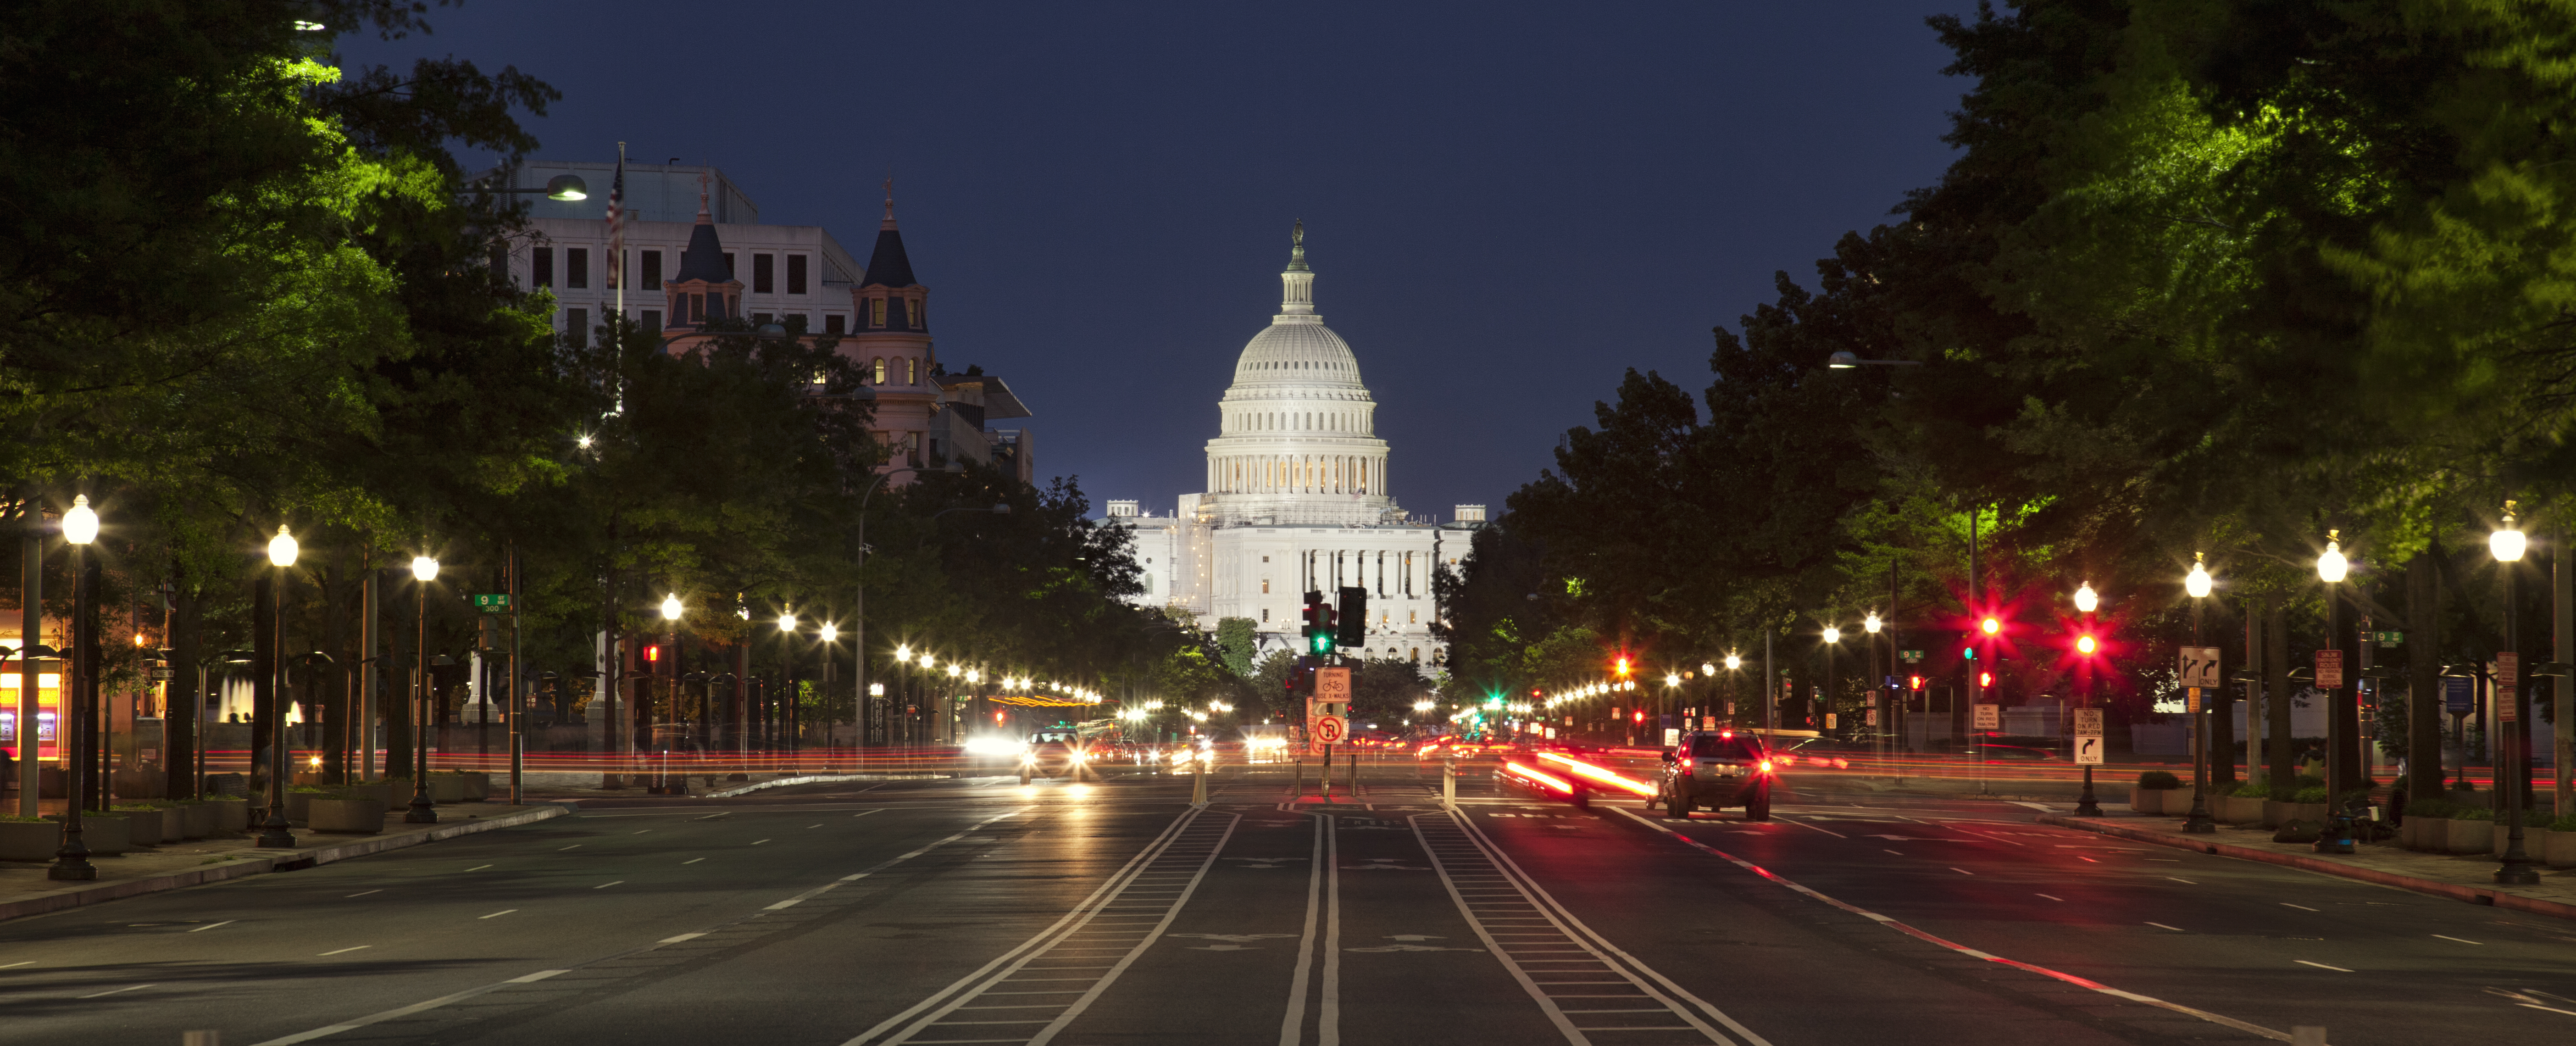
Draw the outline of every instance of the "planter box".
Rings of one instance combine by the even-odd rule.
[[[2450,820],[2445,822],[2447,830],[2444,852],[2456,854],[2480,854],[2492,852],[2494,837],[2494,822],[2486,820]]]
[[[2260,801],[2260,825],[2265,828],[2278,828],[2291,817],[2292,804],[2274,799],[2264,799]]]
[[[26,822],[0,822],[0,860],[29,861],[51,861],[60,845],[60,825],[54,821]]]
[[[469,772],[458,775],[465,785],[462,800],[466,802],[487,802],[490,794],[490,774],[485,772]]]
[[[290,825],[304,825],[308,823],[311,802],[320,797],[315,793],[289,791],[284,795],[286,818]]]
[[[387,805],[374,799],[335,799],[315,798],[310,805],[310,826],[314,832],[353,834],[376,834],[383,828]]]
[[[453,774],[436,774],[428,777],[428,792],[432,803],[456,803],[464,800],[467,786],[463,779]]]
[[[158,846],[163,838],[164,814],[158,809],[137,811],[133,810],[117,811],[117,815],[125,818],[128,824],[130,842],[137,846]]]
[[[2400,825],[2400,840],[2402,848],[2417,851],[2438,853],[2447,852],[2449,820],[2420,817],[2410,817]]]
[[[202,839],[216,834],[216,811],[210,803],[199,802],[184,804],[168,812],[178,815],[180,837],[190,839]],[[169,814],[165,814],[165,834],[168,829]]]
[[[204,804],[209,808],[213,831],[215,835],[236,834],[248,829],[248,803],[236,800],[212,800]]]
[[[2566,831],[2552,831],[2547,840],[2541,857],[2544,862],[2553,867],[2576,867],[2576,832]]]
[[[122,816],[84,812],[81,819],[83,843],[88,853],[94,856],[114,855],[126,853],[133,849],[128,823]]]
[[[2143,815],[2179,814],[2188,812],[2189,800],[2189,791],[2174,789],[2149,789],[2132,785],[2130,804],[2134,812]],[[2181,796],[2180,804],[2174,804],[2171,797]]]
[[[2286,816],[2293,819],[2322,824],[2330,814],[2328,804],[2320,803],[2307,804],[2297,803],[2285,804]]]
[[[2524,853],[2535,860],[2541,860],[2550,831],[2526,823],[2524,830]],[[2493,853],[2501,856],[2510,850],[2510,827],[2506,822],[2499,820],[2494,825],[2491,844]]]

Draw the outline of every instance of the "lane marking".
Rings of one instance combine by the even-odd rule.
[[[885,808],[877,808],[860,812],[851,816],[854,818],[867,816],[874,813],[883,812]]]
[[[359,950],[363,950],[373,947],[361,945],[323,953],[319,953],[318,957],[325,957],[352,952]]]
[[[155,986],[151,984],[140,984],[84,996],[76,997],[83,1000],[99,998],[120,993]]]
[[[1789,823],[1809,828],[1839,838],[1849,839],[1849,837],[1820,827],[1816,825],[1802,821],[1784,818]]]
[[[2321,910],[2301,905],[2285,902],[2280,902],[2284,906],[2311,912],[2318,912]]]
[[[749,844],[753,846],[761,845],[769,841],[773,841],[770,839],[762,839]]]
[[[2349,973],[2357,972],[2353,970],[2305,960],[2293,960],[2297,963],[2330,970]]]
[[[1701,851],[1717,857],[1783,887],[1876,922],[1892,930],[1979,959],[2005,965],[2126,1000],[2164,1009],[2281,1042],[2293,1042],[2289,1034],[2220,1014],[2116,988],[2073,975],[1970,948],[1803,886],[1756,865],[1617,807],[1611,807],[1629,819]]]
[[[1964,875],[1974,876],[1974,873],[1953,866],[1948,869]]]
[[[192,933],[199,932],[235,922],[238,920],[227,920],[223,921],[204,925],[193,928],[185,932]]]
[[[373,889],[344,896],[348,898],[360,897],[379,892],[383,892],[382,889]]]
[[[557,852],[563,852],[578,848],[583,844],[573,844],[573,845],[562,848]]]
[[[2194,881],[2177,877],[2167,876],[2165,878],[2171,881],[2179,882],[2191,885],[2200,885]]]
[[[27,961],[23,961],[5,964],[0,964],[0,969],[6,969],[35,964],[32,959]]]
[[[2516,1003],[2519,1006],[2572,1016],[2576,1016],[2576,1011],[2566,1010],[2529,1003]]]
[[[622,884],[623,880],[613,881],[593,887],[594,890],[603,889]]]
[[[1887,849],[1884,852],[1900,856],[1904,855],[1898,851]]]
[[[630,834],[645,834],[652,830],[650,829],[646,829],[640,830]]]
[[[518,911],[520,909],[506,909],[483,916],[477,917],[478,920],[487,920]]]
[[[2154,926],[2178,933],[2184,933],[2188,932],[2181,928],[2172,926],[2165,924],[2149,921],[2144,924]]]
[[[2442,939],[2454,941],[2459,943],[2482,946],[2482,942],[2473,941],[2441,934],[2431,934],[2431,936]]]
[[[680,943],[693,939],[706,936],[706,932],[689,932],[662,939],[655,943],[664,944]]]
[[[573,971],[569,968],[544,970],[453,994],[254,1044],[258,1046],[289,1046],[447,1005],[517,984],[532,983]],[[965,834],[961,833],[847,877],[843,881],[863,877],[919,855]],[[578,965],[574,968],[583,968],[609,962],[658,947],[659,943],[608,955]],[[1029,808],[1023,807],[996,815],[977,824],[971,831],[1003,819],[1028,812]],[[718,929],[743,922],[759,915],[755,912],[717,924]]]
[[[707,858],[703,858],[692,859],[688,861],[681,862],[682,866],[701,862]]]
[[[1310,860],[1310,880],[1298,958],[1289,993],[1289,997],[1278,1046],[1301,1046],[1303,1020],[1318,932],[1322,882],[1327,866],[1327,848],[1332,838],[1331,815],[1318,814],[1310,817],[1314,830],[1313,856]]]
[[[810,825],[808,826],[809,830],[812,829],[823,827],[823,824],[817,823],[819,824]]]
[[[463,871],[468,872],[477,871],[487,869],[495,865],[490,864],[487,864],[467,869]]]
[[[2063,902],[2065,899],[2044,893],[2036,893],[2035,895],[2055,901]]]

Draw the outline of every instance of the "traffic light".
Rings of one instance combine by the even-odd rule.
[[[1335,617],[1333,609],[1325,601],[1321,591],[1308,591],[1305,595],[1303,635],[1306,651],[1310,654],[1322,655],[1333,653],[1335,637]]]
[[[1926,687],[1926,678],[1919,674],[1908,677],[1908,689],[1912,691],[1920,692]]]
[[[1982,688],[1990,688],[1993,686],[1994,678],[1991,672],[1981,672],[1979,675],[1979,686]]]
[[[659,644],[654,645],[648,645],[644,647],[644,653],[646,662],[651,663],[657,663],[659,660]]]
[[[1623,679],[1630,674],[1631,666],[1629,658],[1622,656],[1616,659],[1615,674]]]
[[[2076,642],[2076,649],[2078,653],[2089,657],[2098,651],[2098,643],[2094,636],[2087,634],[2079,636]]]
[[[1367,588],[1357,586],[1344,586],[1339,589],[1339,604],[1334,639],[1336,645],[1346,647],[1360,647],[1366,645]]]
[[[1979,626],[1981,631],[1988,636],[1994,636],[1999,634],[2002,624],[1997,617],[1989,615],[1982,619]]]

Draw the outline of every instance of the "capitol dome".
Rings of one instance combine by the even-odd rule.
[[[1305,260],[1301,222],[1293,233],[1291,261],[1282,275],[1283,297],[1279,313],[1245,345],[1236,362],[1234,381],[1220,402],[1220,436],[1208,443],[1209,487],[1221,516],[1289,522],[1374,523],[1393,506],[1386,479],[1387,444],[1374,436],[1374,404],[1349,346],[1316,314],[1312,290],[1314,277]]]

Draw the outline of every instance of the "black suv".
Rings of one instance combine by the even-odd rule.
[[[1714,810],[1729,806],[1742,807],[1748,820],[1769,820],[1773,774],[1768,750],[1758,736],[1734,731],[1696,731],[1683,734],[1678,748],[1664,752],[1665,764],[1657,782],[1657,793],[1652,802],[1663,807],[1670,818],[1686,818],[1697,806]]]

